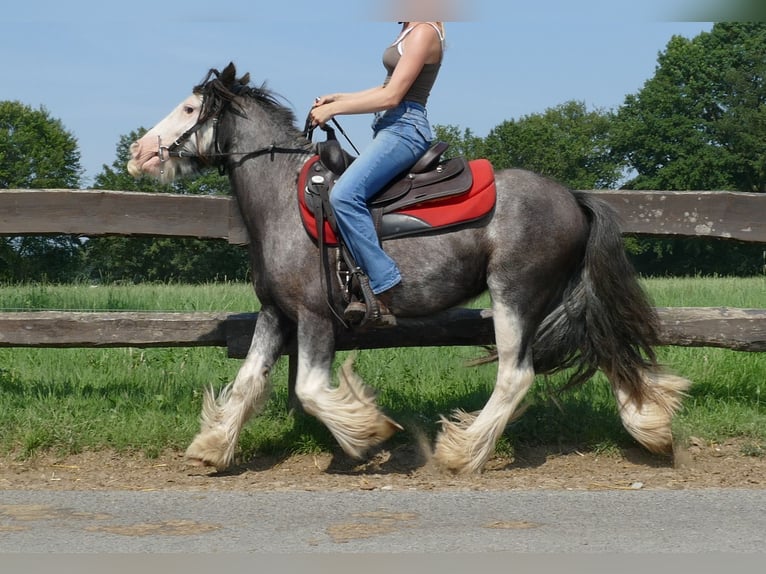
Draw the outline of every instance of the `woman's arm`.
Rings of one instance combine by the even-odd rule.
[[[314,107],[340,100],[346,100],[352,98],[357,98],[362,97],[369,93],[379,90],[383,86],[377,86],[369,89],[353,92],[344,92],[325,95],[317,98],[314,104]]]
[[[347,115],[378,112],[395,107],[401,102],[425,64],[434,59],[434,44],[436,44],[436,58],[440,57],[441,42],[436,32],[430,25],[424,26],[418,25],[408,34],[402,55],[387,85],[380,86],[357,92],[332,94],[318,98],[310,114],[314,125],[323,125],[336,115]]]

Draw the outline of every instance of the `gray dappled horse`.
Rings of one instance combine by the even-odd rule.
[[[434,448],[434,461],[453,472],[480,472],[537,374],[573,368],[570,385],[581,383],[601,368],[611,384],[624,426],[648,451],[672,452],[671,421],[690,382],[662,371],[651,348],[657,343],[658,320],[626,258],[615,214],[605,203],[526,170],[510,169],[495,173],[496,205],[482,225],[465,225],[441,233],[384,241],[384,247],[400,267],[403,279],[390,307],[400,320],[434,314],[490,291],[496,339],[498,370],[495,386],[485,407],[476,413],[455,412],[451,420],[444,418]],[[347,454],[357,458],[401,428],[378,409],[373,394],[347,364],[338,371],[340,385],[333,387],[331,369],[335,351],[334,334],[343,328],[328,306],[319,269],[317,244],[303,228],[296,202],[296,182],[302,166],[312,157],[312,144],[298,128],[294,114],[265,89],[251,86],[248,73],[238,79],[233,63],[220,72],[213,68],[187,99],[132,145],[128,171],[136,177],[146,173],[166,182],[212,164],[227,172],[250,236],[249,246],[255,291],[262,306],[248,353],[235,379],[215,398],[211,390],[205,394],[200,431],[185,453],[190,461],[222,469],[231,464],[241,428],[263,406],[269,395],[269,374],[291,336],[297,336],[298,362],[295,391],[305,411],[323,421]],[[339,309],[343,301],[338,293],[331,295]]]

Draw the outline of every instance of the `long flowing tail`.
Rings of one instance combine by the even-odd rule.
[[[534,364],[537,373],[552,373],[573,367],[573,373],[564,388],[584,383],[599,369],[603,370],[610,382],[620,407],[620,413],[626,429],[650,451],[668,451],[673,446],[670,434],[670,420],[679,407],[689,383],[686,379],[663,373],[653,348],[659,342],[659,320],[625,252],[616,214],[608,204],[588,194],[573,192],[590,223],[590,231],[581,266],[571,279],[558,306],[547,316],[538,330],[534,344]]]
[[[583,193],[574,192],[578,202],[590,221],[590,232],[581,265],[570,281],[559,304],[545,319],[538,330],[534,344],[535,371],[539,373],[550,373],[574,367],[575,371],[566,386],[572,386],[585,382],[599,369],[603,367],[629,381],[635,392],[641,394],[643,390],[640,373],[644,369],[655,367],[657,362],[653,347],[658,342],[659,321],[655,311],[639,283],[635,272],[626,255],[615,213],[608,204]]]

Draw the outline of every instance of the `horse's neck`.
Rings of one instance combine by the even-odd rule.
[[[283,229],[293,220],[300,226],[298,210],[294,208],[297,177],[301,167],[311,156],[308,152],[309,143],[301,138],[293,126],[282,126],[262,108],[254,104],[245,111],[245,117],[235,116],[232,123],[220,128],[232,134],[230,151],[235,154],[229,165],[230,180],[233,192],[236,194],[242,215],[251,233],[261,235],[270,233],[273,228]],[[275,151],[269,151],[270,146],[276,147]]]
[[[295,207],[297,178],[302,165],[309,159],[310,155],[294,154],[275,154],[273,159],[268,155],[251,158],[230,171],[230,181],[233,193],[236,195],[240,210],[251,234],[261,235],[270,233],[273,228],[282,229],[287,225],[300,226],[299,211]]]

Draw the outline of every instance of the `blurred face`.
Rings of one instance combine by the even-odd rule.
[[[376,17],[381,20],[402,21],[453,21],[463,19],[465,15],[465,8],[468,4],[468,0],[379,0]]]

